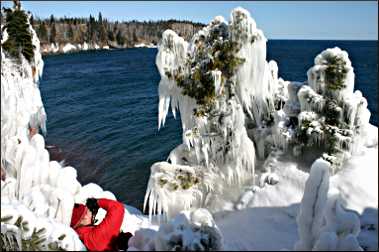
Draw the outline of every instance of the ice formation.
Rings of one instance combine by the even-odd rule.
[[[290,126],[297,131],[289,141],[298,145],[296,149],[298,156],[300,152],[305,152],[310,148],[313,152],[315,148],[322,146],[322,157],[326,160],[332,163],[332,167],[333,173],[337,172],[343,165],[344,162],[353,154],[357,154],[365,144],[370,126],[369,121],[370,117],[370,113],[367,107],[367,102],[359,90],[354,92],[354,73],[347,53],[337,47],[325,50],[315,57],[315,65],[307,71],[308,78],[307,85],[296,85],[292,87],[297,94],[297,98],[293,96],[289,105],[285,104],[284,108],[289,118],[293,118],[297,117],[295,124]]]
[[[140,229],[129,242],[129,251],[137,250],[148,251],[218,251],[223,249],[223,239],[222,235],[214,221],[212,215],[205,209],[200,208],[193,211],[184,211],[179,214],[169,222],[161,225],[158,231],[151,229]]]
[[[340,251],[363,251],[358,242],[357,237],[360,231],[360,221],[357,214],[352,211],[346,211],[342,205],[338,193],[331,192],[328,198],[329,184],[329,177],[330,163],[320,158],[314,162],[311,168],[310,174],[305,186],[303,198],[301,203],[300,212],[297,218],[298,227],[298,231],[300,239],[295,246],[295,250]]]
[[[28,23],[34,49],[34,57],[30,63],[20,54],[20,61],[8,56],[7,52],[1,47],[1,166],[6,174],[6,179],[1,181],[1,232],[10,242],[14,234],[18,241],[18,249],[32,249],[21,243],[20,239],[34,241],[38,236],[41,240],[37,247],[48,250],[56,242],[55,246],[71,250],[81,250],[85,248],[73,230],[69,226],[74,200],[73,196],[79,191],[80,185],[76,178],[76,170],[71,167],[63,167],[55,161],[50,162],[43,136],[39,134],[30,135],[29,130],[33,128],[39,128],[46,133],[46,114],[42,102],[38,84],[43,68],[43,61],[39,51],[40,43],[34,31]],[[2,46],[8,37],[6,28],[3,34]],[[39,230],[38,235],[34,232]]]
[[[19,58],[11,56],[8,51],[3,48],[4,43],[10,38],[7,32],[7,26],[2,26],[1,55],[1,168],[5,173],[5,178],[1,180],[1,232],[3,244],[7,249],[28,250],[40,249],[45,250],[57,249],[74,250],[86,250],[75,231],[69,227],[74,202],[85,203],[86,197],[108,198],[115,199],[114,195],[110,192],[102,190],[98,185],[90,184],[83,186],[78,182],[76,168],[65,166],[55,161],[50,161],[49,153],[45,148],[45,141],[43,136],[34,132],[40,128],[44,134],[46,130],[46,116],[39,89],[39,79],[42,75],[43,63],[40,51],[40,42],[28,20],[26,24],[31,37],[34,55],[29,61],[20,53]],[[105,215],[104,210],[99,210],[99,219]],[[17,10],[12,9],[11,13]]]
[[[329,174],[330,164],[323,160],[318,160],[312,165],[310,174],[305,186],[304,195],[301,204],[299,215],[297,216],[298,228],[298,233],[300,238],[300,242],[296,244],[296,250],[312,250],[315,242],[315,237],[318,237],[323,222],[324,210],[327,199],[327,193],[329,189]]]
[[[361,155],[368,155],[368,148],[377,148],[377,128],[369,123],[370,113],[367,108],[367,102],[360,91],[354,91],[354,72],[347,53],[338,47],[325,50],[316,56],[313,67],[309,68],[307,82],[286,81],[278,77],[278,68],[275,61],[266,62],[266,39],[246,10],[237,7],[232,12],[229,24],[219,15],[187,42],[172,31],[166,30],[159,45],[156,62],[161,78],[159,85],[158,129],[163,126],[170,106],[174,116],[180,111],[183,143],[171,151],[166,162],[156,163],[152,166],[143,208],[148,208],[149,216],[156,214],[172,219],[181,211],[203,207],[216,214],[221,210],[231,210],[262,206],[279,206],[299,202],[299,192],[305,189],[301,210],[298,218],[300,239],[296,247],[306,249],[318,248],[333,249],[324,244],[335,236],[335,248],[360,249],[357,240],[357,231],[346,231],[341,237],[340,230],[331,228],[333,218],[356,226],[355,217],[342,218],[350,214],[344,207],[350,201],[345,189],[333,183],[333,190],[337,189],[341,194],[332,206],[333,197],[327,197],[330,173],[335,178],[345,176],[343,169],[351,169],[351,160],[355,160]],[[287,190],[286,185],[297,190],[296,197],[289,192],[282,199],[280,190]],[[355,205],[367,204],[367,199]],[[310,177],[304,186],[308,173]],[[327,211],[328,218],[322,218]],[[315,216],[309,221],[309,215]]]
[[[209,205],[208,199],[216,198],[232,184],[240,184],[249,179],[254,179],[255,149],[253,141],[249,138],[245,125],[245,110],[257,128],[272,123],[275,101],[284,89],[284,81],[278,78],[278,69],[275,61],[266,62],[266,39],[261,30],[257,29],[255,22],[247,11],[241,8],[235,8],[232,13],[229,25],[219,15],[208,26],[197,32],[189,43],[169,29],[163,33],[156,60],[156,64],[161,76],[159,87],[159,115],[158,128],[164,125],[170,104],[175,117],[176,110],[180,111],[184,142],[171,152],[169,158],[170,164],[165,164],[166,168],[163,174],[178,173],[179,165],[191,167],[200,174],[198,185],[168,194],[157,181],[155,165],[151,170],[152,174],[145,198],[145,205],[149,197],[149,213],[160,212],[167,213],[168,203],[176,207],[177,211]],[[182,194],[180,203],[171,195]],[[201,200],[195,200],[199,195]],[[163,169],[159,169],[161,174]]]

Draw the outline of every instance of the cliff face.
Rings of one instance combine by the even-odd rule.
[[[106,48],[125,48],[137,46],[142,44],[152,46],[156,46],[160,40],[163,32],[167,29],[173,30],[184,38],[189,39],[199,30],[204,26],[203,24],[184,21],[173,20],[152,22],[140,22],[136,21],[124,22],[112,22],[102,19],[101,12],[96,20],[91,15],[89,19],[83,18],[64,18],[56,19],[52,16],[50,19],[40,20],[33,20],[32,25],[41,41],[42,53],[64,51],[63,47],[69,43],[77,47],[78,50],[85,48],[91,49]]]

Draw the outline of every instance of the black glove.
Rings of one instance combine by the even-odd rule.
[[[86,202],[86,205],[88,209],[89,209],[92,213],[94,217],[97,213],[99,208],[98,202],[97,204],[97,199],[93,198],[88,198]]]
[[[128,243],[129,239],[133,236],[130,232],[123,233],[125,232],[121,232],[116,239],[116,245],[118,250],[121,251],[127,251],[128,247]]]

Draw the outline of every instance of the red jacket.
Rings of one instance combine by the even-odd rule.
[[[80,238],[88,250],[93,251],[103,251],[116,250],[115,244],[115,240],[120,232],[121,225],[123,221],[124,215],[124,208],[123,204],[117,201],[106,199],[100,199],[96,202],[98,202],[99,207],[105,209],[107,212],[105,217],[99,225],[83,226],[76,228],[75,230],[78,234]]]

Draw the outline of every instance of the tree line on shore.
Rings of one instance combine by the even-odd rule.
[[[110,21],[102,17],[101,11],[96,19],[92,14],[87,18],[75,18],[67,17],[57,18],[52,15],[48,18],[44,19],[36,18],[31,17],[31,23],[37,34],[42,44],[60,43],[82,44],[85,42],[89,44],[96,44],[102,47],[107,45],[111,47],[131,47],[140,43],[156,45],[160,39],[163,32],[167,29],[172,29],[187,40],[195,33],[205,25],[189,21],[173,20],[175,19],[155,21],[137,21],[135,20],[126,22]]]

